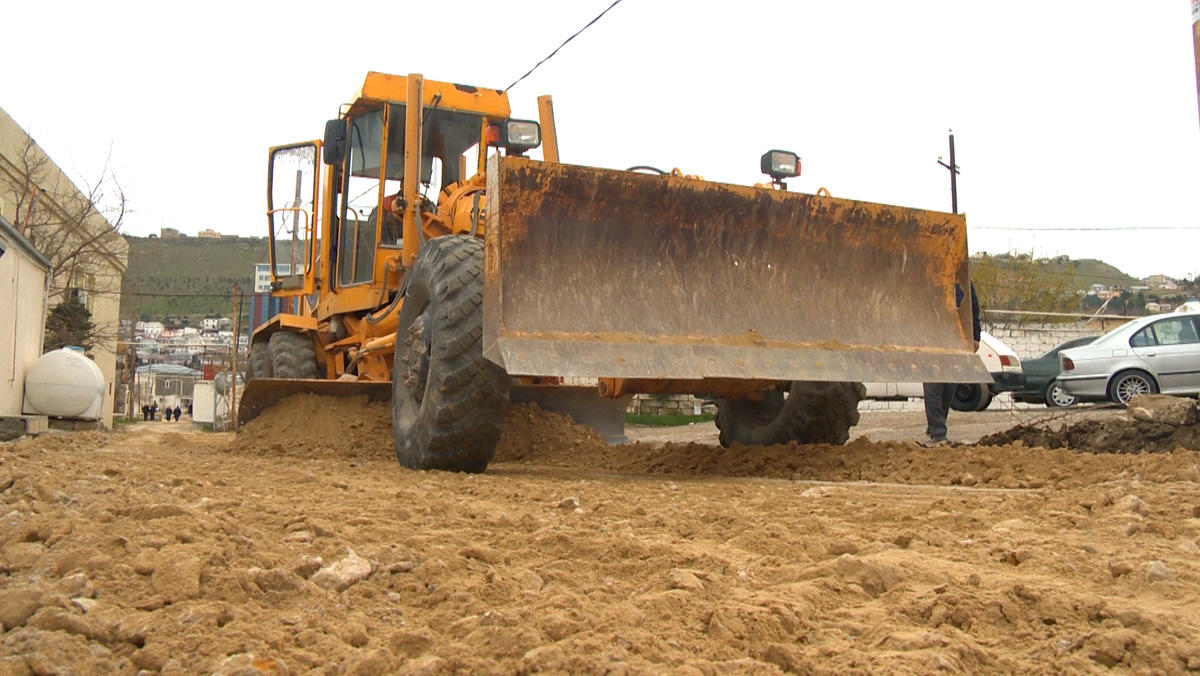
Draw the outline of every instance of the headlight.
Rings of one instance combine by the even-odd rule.
[[[540,124],[534,121],[518,120],[506,120],[499,124],[489,125],[488,132],[488,144],[502,147],[512,153],[519,154],[540,145]]]
[[[771,150],[762,155],[760,163],[761,172],[777,180],[800,175],[801,165],[799,156],[792,152],[780,150]]]

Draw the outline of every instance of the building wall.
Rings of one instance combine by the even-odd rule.
[[[46,303],[47,267],[26,252],[10,233],[3,230],[3,223],[0,227],[0,238],[6,251],[0,258],[0,322],[0,416],[21,415],[25,374],[42,353]]]
[[[88,290],[85,302],[92,314],[92,320],[103,337],[89,354],[100,368],[107,384],[102,420],[111,429],[114,396],[116,392],[115,373],[121,279],[125,270],[129,246],[99,212],[93,208],[88,211],[81,224],[90,238],[96,238],[111,255],[105,256],[84,256],[75,272],[76,285]],[[0,216],[13,221],[18,207],[9,197],[9,187],[22,182],[22,158],[30,136],[0,108],[0,194],[5,196],[0,203]],[[42,213],[69,212],[66,206],[86,198],[64,172],[35,144],[33,151],[37,158],[45,162],[39,182],[38,206]],[[48,301],[51,307],[62,301],[66,293],[67,271],[51,271],[58,276],[51,280],[51,286],[61,292],[52,294]],[[28,237],[38,247],[38,232],[32,227]],[[55,263],[53,255],[43,249],[43,253]],[[13,222],[19,230],[22,224]]]

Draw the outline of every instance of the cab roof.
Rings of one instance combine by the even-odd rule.
[[[374,108],[381,103],[406,103],[409,82],[420,77],[422,106],[432,106],[436,97],[438,109],[479,114],[493,119],[505,119],[511,116],[506,91],[424,79],[419,73],[406,76],[369,71],[362,85],[349,104],[347,114],[353,114]]]

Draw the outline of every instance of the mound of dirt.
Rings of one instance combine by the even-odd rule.
[[[1024,444],[1052,449],[1082,450],[1097,453],[1130,453],[1170,451],[1180,449],[1200,450],[1200,428],[1193,410],[1190,416],[1157,415],[1158,409],[1136,408],[1131,403],[1130,414],[1127,418],[1111,418],[1103,420],[1087,420],[1057,429],[1048,426],[1031,424],[1019,425],[1008,430],[981,438],[978,443],[982,446],[995,446],[1020,441]],[[1183,410],[1195,409],[1195,402],[1168,397],[1148,397],[1143,400],[1149,404],[1159,402],[1170,406],[1172,398],[1188,407]]]
[[[613,458],[612,449],[592,430],[576,423],[567,415],[542,409],[535,404],[517,404],[510,407],[493,461],[544,464],[575,464],[578,458]]]
[[[394,457],[390,406],[383,402],[370,402],[366,396],[340,398],[311,394],[297,394],[284,399],[241,427],[235,439],[228,447],[228,451],[246,455],[298,457],[308,459],[323,457],[390,459]],[[574,423],[567,415],[543,410],[533,404],[518,404],[510,408],[495,456],[495,462],[554,464],[572,464],[577,457],[607,456],[610,448],[592,430]]]
[[[244,455],[306,458],[333,457],[353,459],[385,459],[394,457],[390,407],[385,402],[371,402],[365,395],[353,397],[333,397],[310,394],[298,394],[286,398],[240,428],[228,451]]]

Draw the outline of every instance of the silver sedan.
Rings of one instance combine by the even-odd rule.
[[[1102,336],[1089,345],[1065,350],[1060,353],[1061,371],[1057,380],[1066,392],[1081,398],[1106,398],[1125,406],[1134,395],[1147,393],[1186,394],[1200,394],[1200,313],[1176,312],[1143,317],[1125,324]]]

